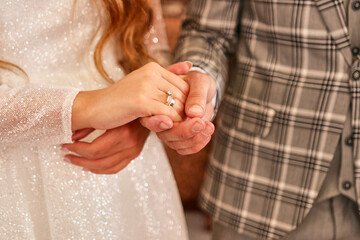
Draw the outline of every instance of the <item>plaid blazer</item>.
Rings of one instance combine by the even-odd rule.
[[[261,239],[274,239],[284,236],[303,220],[311,208],[319,192],[329,168],[343,128],[347,111],[352,110],[353,147],[356,195],[360,206],[360,156],[359,152],[360,124],[360,58],[352,58],[343,0],[233,0],[190,0],[186,18],[183,24],[183,31],[179,40],[175,56],[177,60],[189,60],[209,73],[216,81],[218,89],[218,101],[222,100],[218,115],[217,130],[212,154],[200,201],[201,206],[217,220],[237,230]]]

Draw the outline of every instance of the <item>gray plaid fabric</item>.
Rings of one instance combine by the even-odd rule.
[[[360,80],[356,80],[360,69],[360,56],[356,61],[352,59],[343,0],[246,0],[242,1],[238,0],[190,0],[186,18],[176,52],[176,60],[189,60],[206,71],[216,80],[218,88],[218,101],[222,100],[219,112],[214,147],[200,201],[201,206],[217,220],[241,232],[260,239],[275,239],[285,235],[299,225],[309,211],[318,195],[330,165],[344,125],[347,111],[352,108],[352,122],[354,145],[354,165],[357,200],[360,205]]]

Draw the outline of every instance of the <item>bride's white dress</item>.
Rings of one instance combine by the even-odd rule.
[[[92,57],[94,45],[101,32],[95,33],[100,22],[98,11],[92,0],[63,0],[39,0],[35,1],[15,0],[0,0],[0,60],[11,62],[25,70],[29,78],[27,81],[19,71],[0,70],[0,239],[167,239],[187,239],[186,226],[175,182],[164,151],[160,142],[151,134],[140,156],[134,160],[122,171],[115,175],[95,175],[63,161],[64,154],[58,144],[71,142],[71,129],[70,125],[72,102],[79,90],[89,90],[108,86],[96,70]],[[115,81],[120,79],[123,73],[116,63],[118,59],[114,52],[115,44],[110,41],[105,47],[103,54],[105,67]],[[152,36],[151,42],[157,43],[158,39]]]

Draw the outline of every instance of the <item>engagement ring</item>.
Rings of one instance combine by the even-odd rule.
[[[165,104],[169,106],[173,107],[175,103],[176,102],[174,97],[172,97],[172,93],[169,89],[169,91],[167,91],[167,99]]]

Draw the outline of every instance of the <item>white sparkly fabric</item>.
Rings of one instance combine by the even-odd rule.
[[[10,71],[0,69],[0,239],[170,239],[187,239],[187,233],[181,204],[171,170],[161,144],[154,135],[150,135],[141,155],[130,163],[126,169],[115,175],[95,175],[63,161],[64,154],[58,144],[71,142],[71,114],[72,102],[79,90],[88,90],[105,87],[107,85],[97,72],[92,59],[94,44],[92,40],[99,22],[98,12],[92,0],[77,0],[75,6],[73,0],[39,0],[35,1],[13,0],[0,0],[0,60],[11,62],[25,70],[29,79]],[[114,53],[114,44],[110,41],[104,48],[104,65],[114,80],[120,79],[123,73],[116,63],[117,59]],[[150,48],[157,50],[164,50],[156,45],[162,43],[156,35],[156,26],[148,37],[148,41],[154,43]]]

